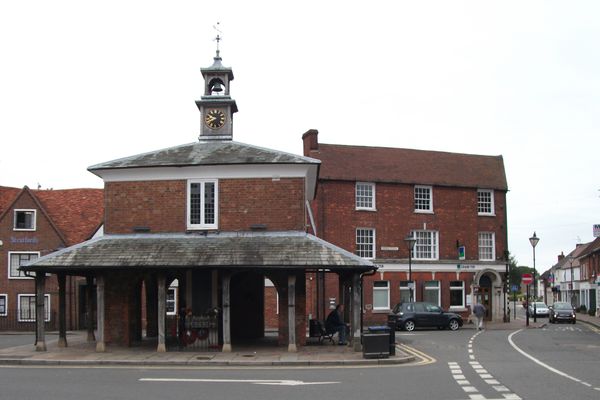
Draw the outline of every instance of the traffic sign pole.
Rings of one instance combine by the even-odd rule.
[[[531,285],[527,284],[526,295],[526,326],[529,327],[529,302],[530,286]]]

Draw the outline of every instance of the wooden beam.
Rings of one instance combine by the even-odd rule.
[[[45,340],[45,272],[37,272],[35,277],[36,297],[36,351],[47,351]]]

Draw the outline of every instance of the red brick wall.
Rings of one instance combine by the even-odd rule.
[[[269,287],[265,285],[264,294],[264,309],[265,329],[274,330],[278,329],[277,299],[277,292],[274,286]]]
[[[176,181],[152,181],[130,182],[109,182],[105,184],[105,234],[133,233],[133,227],[149,227],[153,233],[162,232],[184,232],[186,228],[186,187],[187,183],[184,179]]]
[[[411,230],[421,230],[426,223],[426,230],[435,230],[439,232],[439,259],[457,260],[456,240],[466,247],[466,260],[478,260],[478,232],[495,232],[496,252],[497,259],[502,258],[506,248],[505,194],[495,190],[495,217],[477,215],[477,191],[474,189],[433,187],[433,204],[434,214],[415,213],[413,204],[414,186],[401,184],[376,184],[376,211],[355,211],[355,182],[327,181],[320,182],[314,212],[318,219],[317,226],[320,237],[350,251],[355,252],[355,231],[356,227],[374,228],[376,232],[376,258],[408,258],[408,251],[403,240]],[[384,252],[380,250],[381,246],[398,246],[399,251]]]
[[[304,180],[300,178],[283,178],[279,180],[265,179],[219,179],[219,230],[224,231],[249,230],[252,224],[265,224],[268,230],[304,230]],[[105,183],[106,221],[105,232],[109,234],[122,233],[132,233],[134,227],[148,227],[152,233],[186,232],[187,184],[185,180],[172,181],[111,182]]]

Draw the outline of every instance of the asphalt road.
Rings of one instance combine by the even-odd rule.
[[[98,368],[64,368],[56,367],[38,368],[0,367],[0,399],[62,399],[209,399],[213,400],[262,399],[308,400],[395,399],[457,400],[466,399],[554,399],[559,398],[600,399],[600,377],[596,374],[600,355],[600,333],[580,323],[576,325],[549,325],[544,329],[513,331],[492,330],[479,332],[472,329],[462,329],[456,332],[432,330],[397,334],[399,341],[428,354],[435,360],[425,359],[420,364],[370,368],[361,367],[347,368],[184,369]]]

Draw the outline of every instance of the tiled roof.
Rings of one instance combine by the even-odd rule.
[[[22,189],[10,187],[0,186],[0,215],[10,206],[18,194]]]
[[[104,216],[104,202],[102,189],[76,189],[54,190],[32,190],[26,187],[22,189],[9,187],[0,187],[0,215],[6,211],[12,204],[21,192],[28,192],[35,197],[56,228],[65,239],[68,246],[87,240],[91,237],[103,222]]]
[[[103,221],[104,217],[104,197],[102,189],[69,189],[65,190],[38,190],[32,191],[39,200],[42,205],[57,227],[62,233],[66,239],[69,246],[76,244],[89,239],[95,232]]]
[[[197,142],[128,157],[91,166],[87,169],[93,172],[97,170],[124,168],[161,167],[178,166],[209,165],[248,164],[319,164],[318,160],[283,152],[263,148],[229,140],[218,141],[211,140]]]
[[[600,251],[600,237],[596,237],[595,240],[588,244],[584,250],[583,250],[579,256],[580,257],[584,257],[596,252]]]
[[[148,234],[126,235],[106,235],[56,252],[40,258],[23,269],[30,270],[56,271],[60,270],[73,271],[91,269],[154,268],[201,268],[205,267],[274,268],[315,269],[315,268],[368,270],[375,269],[372,263],[349,252],[304,232],[243,232],[200,235],[192,234]]]
[[[317,150],[311,150],[308,156],[322,161],[319,178],[327,180],[339,180],[404,183],[409,184],[420,184],[504,190],[508,189],[502,156],[489,156],[395,148],[319,144]]]

